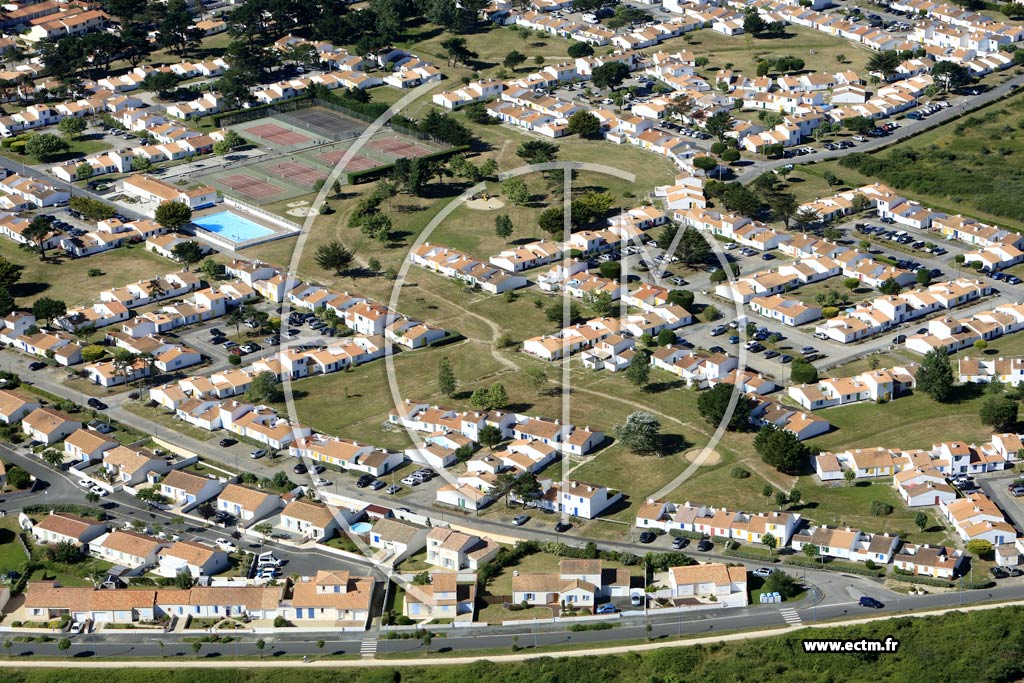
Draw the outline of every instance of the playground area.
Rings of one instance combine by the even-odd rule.
[[[224,166],[222,170],[202,178],[223,192],[258,205],[292,199],[315,192],[339,163],[345,161],[344,172],[365,171],[394,163],[398,158],[416,158],[442,151],[444,146],[399,133],[387,127],[367,138],[364,134],[367,125],[319,105],[289,112],[277,114],[232,126],[241,135],[261,144],[270,153],[259,160]]]

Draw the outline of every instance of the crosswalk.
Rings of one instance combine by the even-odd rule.
[[[780,613],[788,625],[794,626],[798,626],[802,624],[802,620],[796,610],[792,608],[780,608]]]
[[[365,658],[372,658],[376,655],[378,643],[377,638],[366,638],[361,641],[360,650],[361,656]]]

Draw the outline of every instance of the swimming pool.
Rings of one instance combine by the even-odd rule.
[[[371,530],[372,526],[370,523],[364,522],[359,522],[350,526],[350,530],[354,533],[359,534],[363,534],[367,533]]]
[[[274,235],[274,231],[234,212],[225,210],[220,212],[195,218],[192,222],[204,230],[213,233],[237,243],[241,243]]]

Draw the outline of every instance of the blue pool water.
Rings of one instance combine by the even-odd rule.
[[[193,223],[205,230],[236,242],[244,242],[273,235],[274,231],[233,212],[225,210],[220,212],[193,219]]]
[[[371,524],[364,522],[358,522],[360,523],[353,524],[350,528],[353,533],[359,534],[363,534],[369,532],[373,526]]]

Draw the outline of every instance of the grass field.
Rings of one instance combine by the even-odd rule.
[[[811,181],[809,175],[819,179],[829,170],[848,186],[881,181],[932,208],[952,214],[961,213],[1017,229],[1024,229],[1024,208],[1018,200],[1024,188],[1024,144],[1018,131],[1024,130],[1024,98],[1017,95],[959,120],[950,122],[879,152],[867,155],[868,161],[854,169],[832,161],[799,167],[794,175],[808,179],[807,183],[793,186],[801,202],[831,193],[835,190],[823,190],[821,180]]]
[[[989,440],[991,429],[981,424],[977,413],[984,398],[983,393],[966,388],[960,388],[962,398],[959,402],[940,404],[921,392],[899,398],[887,404],[866,402],[818,411],[819,415],[828,419],[838,430],[807,441],[811,446],[824,450],[838,450],[860,447],[875,447],[930,448],[933,444],[949,440],[959,440],[978,443]]]
[[[98,300],[98,292],[111,287],[121,286],[142,279],[179,270],[181,266],[146,250],[141,246],[121,248],[79,259],[62,258],[58,260],[40,261],[38,254],[26,251],[10,240],[4,239],[0,241],[0,257],[23,266],[21,281],[11,290],[20,306],[29,305],[36,299],[42,296],[64,300],[69,307]],[[99,269],[103,274],[92,278],[87,273],[93,269]],[[56,255],[57,251],[50,251],[50,255]]]
[[[678,50],[689,50],[700,56],[707,56],[710,61],[707,67],[697,72],[706,78],[712,78],[718,69],[731,68],[752,76],[756,73],[756,57],[789,55],[803,59],[807,70],[828,71],[832,72],[846,70],[862,71],[870,55],[870,51],[842,38],[830,36],[811,29],[793,25],[787,26],[784,37],[754,38],[745,35],[727,36],[707,28],[665,41],[658,48],[671,52]],[[845,58],[842,64],[837,58],[841,56]]]
[[[507,568],[500,573],[488,584],[487,591],[492,595],[512,595],[513,570],[521,574],[534,573],[555,573],[559,572],[560,557],[546,553],[535,553],[525,557],[517,564]],[[644,571],[643,564],[626,567],[629,571],[631,576],[642,576]],[[621,563],[606,560],[602,560],[602,567],[616,569],[625,567]]]
[[[0,519],[0,573],[18,569],[26,562],[28,558],[21,544],[17,538],[17,534],[20,530],[16,516]]]

